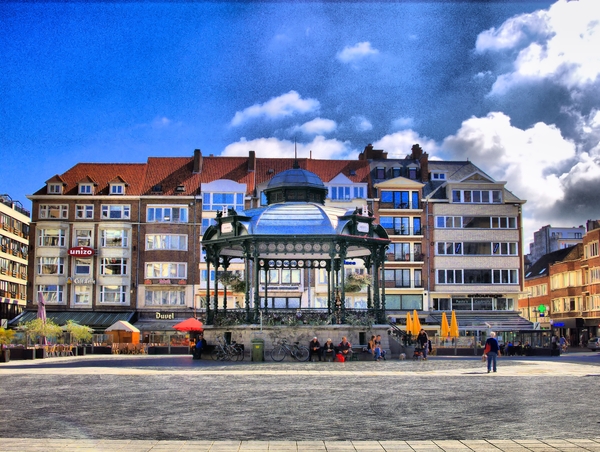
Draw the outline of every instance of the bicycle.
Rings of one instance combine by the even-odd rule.
[[[231,344],[227,344],[223,338],[217,337],[217,343],[214,349],[211,354],[212,360],[229,361],[240,361],[244,359],[244,352],[241,346],[235,343]]]
[[[271,351],[271,356],[272,360],[278,362],[283,361],[287,353],[288,353],[299,362],[307,361],[309,357],[309,351],[308,347],[299,344],[299,342],[294,342],[294,345],[290,345],[286,339],[282,339],[280,343],[274,347]]]

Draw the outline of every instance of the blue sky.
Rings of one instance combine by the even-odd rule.
[[[542,225],[575,226],[600,217],[600,78],[600,10],[594,0],[558,1],[423,2],[201,2],[1,3],[0,10],[0,153],[4,170],[0,190],[30,207],[26,196],[43,186],[46,180],[80,162],[144,162],[150,156],[191,156],[196,147],[205,154],[244,155],[253,149],[259,157],[291,156],[297,139],[299,155],[317,158],[354,158],[369,143],[403,158],[417,141],[434,158],[471,160],[527,202],[524,209],[526,240]]]

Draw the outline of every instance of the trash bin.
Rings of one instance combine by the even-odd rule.
[[[1,350],[0,351],[0,362],[6,362],[6,363],[10,361],[10,349],[3,349]]]
[[[252,346],[251,361],[264,361],[264,340],[259,338],[256,338],[251,340]]]

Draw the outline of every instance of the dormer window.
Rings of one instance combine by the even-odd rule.
[[[110,187],[110,194],[113,195],[121,195],[125,193],[125,184],[111,184]]]
[[[79,194],[84,195],[89,195],[93,194],[93,185],[91,184],[79,184]]]
[[[431,179],[434,180],[446,180],[446,174],[444,173],[432,172],[431,175]]]
[[[58,183],[49,183],[47,186],[47,193],[50,194],[62,194],[63,186],[62,184]]]

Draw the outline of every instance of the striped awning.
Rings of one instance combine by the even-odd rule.
[[[26,304],[26,300],[19,300],[11,298],[1,297],[0,298],[0,304],[5,304],[18,305],[25,306]]]

